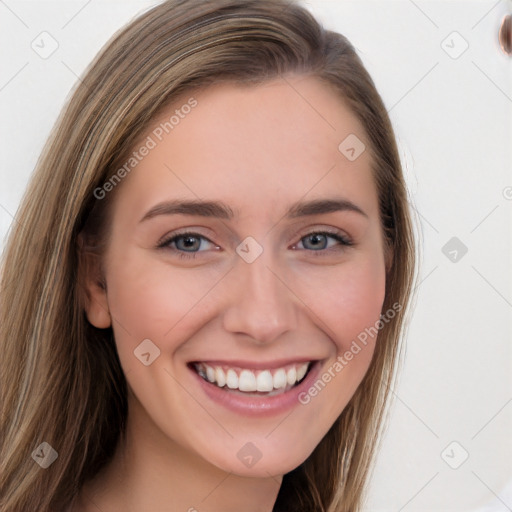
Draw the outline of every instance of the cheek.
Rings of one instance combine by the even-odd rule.
[[[331,425],[347,405],[366,373],[371,362],[378,334],[377,326],[381,315],[385,292],[385,266],[381,258],[371,256],[355,260],[346,265],[340,265],[335,273],[332,268],[330,273],[324,277],[317,275],[314,282],[317,293],[310,293],[305,301],[318,318],[317,325],[322,328],[330,340],[332,347],[332,356],[327,362],[314,384],[301,399],[306,405],[311,401],[316,401],[318,406],[317,417],[319,424]],[[303,287],[304,293],[307,287]]]
[[[147,257],[142,252],[131,256],[124,256],[115,268],[111,266],[108,275],[108,297],[118,351],[125,370],[129,369],[134,363],[133,352],[143,340],[149,339],[163,352],[172,353],[186,340],[182,339],[183,329],[191,320],[198,321],[198,317],[208,315],[206,298],[223,276],[223,269],[211,269],[207,271],[194,269],[177,268],[162,262],[148,262]]]
[[[323,274],[318,270],[314,276],[309,276],[308,283],[315,282],[315,287],[308,286],[302,280],[301,293],[305,296],[305,301],[318,319],[317,324],[330,339],[332,356],[324,367],[316,387],[320,389],[327,388],[321,399],[323,406],[320,415],[329,425],[342,411],[356,390],[367,371],[373,355],[378,332],[375,328],[379,321],[385,296],[385,266],[379,250],[358,255],[345,263],[331,268]]]
[[[368,328],[378,322],[381,312],[385,294],[385,269],[383,259],[376,254],[363,257],[355,258],[349,262],[331,268],[324,273],[317,271],[314,276],[309,276],[308,282],[315,282],[315,287],[307,286],[306,282],[302,280],[301,292],[303,296],[307,297],[305,301],[311,308],[321,321],[326,333],[331,339],[339,352],[349,349],[352,341]]]

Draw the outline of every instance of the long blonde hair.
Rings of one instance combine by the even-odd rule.
[[[0,306],[0,379],[2,398],[0,409],[0,504],[3,512],[52,512],[66,508],[84,483],[109,462],[127,421],[126,383],[110,329],[98,330],[86,321],[79,272],[84,248],[79,242],[82,232],[101,255],[113,193],[99,202],[93,192],[110,178],[157,114],[179,95],[193,88],[223,81],[256,84],[291,73],[309,74],[335,87],[364,126],[370,142],[374,176],[378,189],[382,229],[393,259],[387,273],[384,312],[398,304],[402,305],[393,320],[382,327],[370,367],[351,401],[308,459],[284,477],[274,510],[352,512],[362,509],[365,485],[382,428],[400,353],[400,344],[414,277],[414,244],[406,190],[392,127],[378,91],[350,43],[340,34],[325,30],[305,8],[285,0],[169,0],[144,13],[111,39],[85,73],[54,128],[13,223],[2,262]],[[54,448],[59,456],[48,469],[42,469],[32,458],[33,451],[44,441]]]

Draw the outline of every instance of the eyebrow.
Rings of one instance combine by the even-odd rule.
[[[140,222],[148,220],[161,215],[171,215],[178,214],[207,217],[225,219],[230,220],[236,215],[231,208],[223,202],[219,201],[183,200],[172,200],[160,203],[151,208],[142,218]],[[302,217],[341,211],[347,211],[357,213],[368,218],[368,216],[359,206],[348,200],[341,198],[328,198],[294,203],[286,212],[285,217],[292,219]]]

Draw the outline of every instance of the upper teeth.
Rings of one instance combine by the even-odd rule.
[[[310,362],[271,370],[261,370],[256,372],[252,370],[239,368],[231,368],[216,366],[211,366],[205,363],[196,363],[194,366],[199,375],[220,387],[226,386],[231,389],[236,389],[247,392],[269,392],[275,389],[279,389],[287,387],[291,387],[303,378],[307,372]]]

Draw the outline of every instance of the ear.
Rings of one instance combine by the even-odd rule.
[[[79,261],[78,278],[79,285],[82,296],[82,302],[88,321],[94,326],[98,328],[104,329],[111,326],[111,318],[108,303],[106,283],[101,268],[101,259],[99,255],[89,248],[85,241],[84,236],[80,233],[77,240],[78,254]]]

